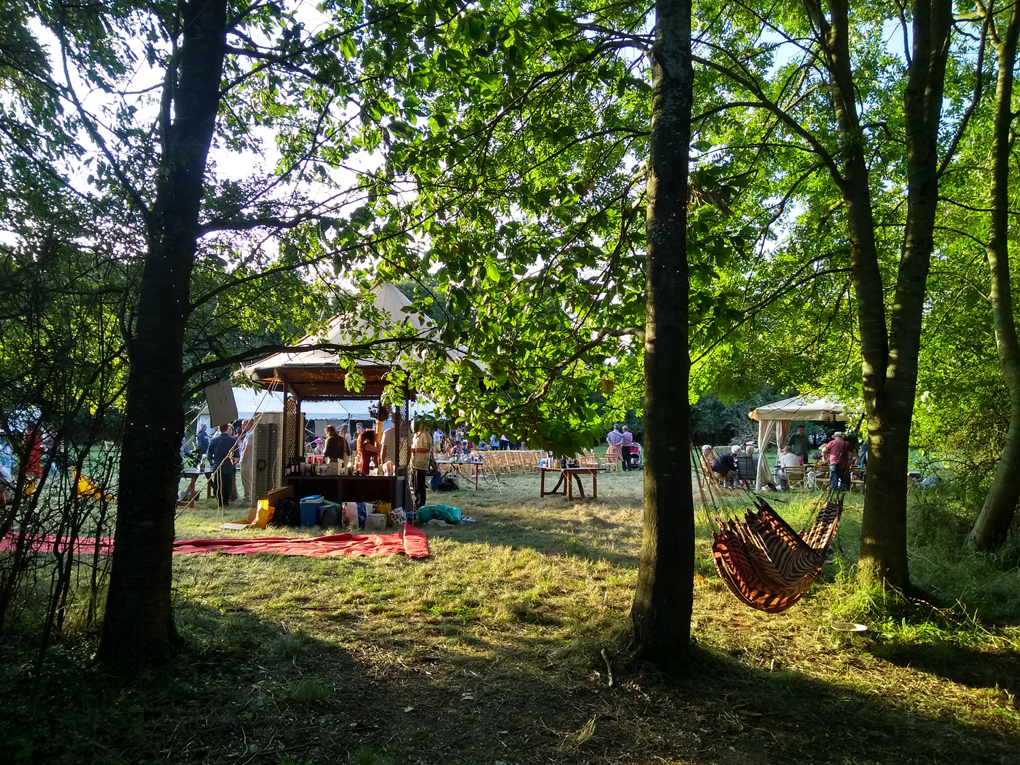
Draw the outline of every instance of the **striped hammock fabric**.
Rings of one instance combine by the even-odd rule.
[[[755,501],[757,512],[747,511],[743,522],[718,520],[720,532],[713,532],[713,556],[720,575],[737,598],[753,608],[770,613],[782,612],[797,602],[819,575],[838,527],[843,507],[842,499],[831,499],[820,511],[813,526],[800,535],[790,527],[767,502],[760,498]]]

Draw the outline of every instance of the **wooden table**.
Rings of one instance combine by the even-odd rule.
[[[196,483],[200,476],[210,477],[216,472],[211,469],[200,470],[196,468],[184,469],[180,474],[180,479],[191,479],[188,488],[180,494],[176,505],[181,506],[192,507],[197,496]],[[212,482],[207,480],[206,486],[207,498],[212,498],[214,495]]]
[[[462,468],[472,466],[474,467],[473,481],[475,490],[478,491],[479,469],[484,467],[483,463],[479,462],[469,462],[463,463],[452,460],[437,460],[437,465],[442,466],[451,466],[455,468],[458,474],[466,480],[471,480],[471,476],[467,475]]]
[[[819,462],[817,463],[808,463],[804,464],[806,484],[806,488],[812,490],[817,489],[820,478],[823,487],[827,487],[829,479],[829,466],[827,462]]]
[[[573,487],[573,482],[576,481],[580,498],[585,498],[581,479],[581,475],[590,475],[592,479],[592,488],[591,499],[597,499],[597,474],[606,468],[585,466],[570,468],[546,467],[539,467],[540,477],[540,497],[551,495],[559,495],[564,496],[570,501],[574,500]],[[546,472],[560,473],[556,486],[548,492],[545,487]]]

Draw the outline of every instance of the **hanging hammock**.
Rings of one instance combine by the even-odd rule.
[[[770,613],[782,612],[796,603],[818,576],[837,530],[843,507],[843,501],[841,497],[829,499],[819,513],[813,526],[805,533],[797,534],[764,499],[755,498],[757,512],[747,511],[744,522],[718,520],[718,532],[713,530],[713,556],[720,575],[737,598],[753,608]]]

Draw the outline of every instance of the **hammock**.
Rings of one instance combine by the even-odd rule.
[[[797,534],[764,499],[756,498],[757,512],[747,511],[743,522],[719,521],[719,532],[713,531],[713,556],[720,575],[737,598],[753,608],[770,613],[782,612],[797,602],[819,575],[839,524],[843,505],[842,497],[828,501],[820,511],[813,526],[805,533]]]

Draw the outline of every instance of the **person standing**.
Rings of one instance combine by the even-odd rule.
[[[415,433],[411,444],[410,471],[413,511],[416,512],[426,504],[426,480],[429,470],[433,444],[432,438],[429,434],[424,422],[415,422]]]
[[[362,430],[359,434],[357,440],[357,451],[361,475],[369,475],[372,465],[378,466],[379,448],[376,442],[376,435],[375,430]]]
[[[243,499],[250,507],[256,503],[253,491],[253,478],[254,426],[251,420],[242,420],[239,446],[240,454],[240,467],[242,487],[244,494]]]
[[[808,437],[805,434],[805,430],[804,426],[798,426],[795,433],[790,435],[786,444],[790,449],[792,453],[801,459],[801,464],[807,464],[809,460],[810,445]]]
[[[196,450],[200,455],[204,455],[207,452],[209,443],[209,435],[206,424],[202,424],[199,429],[196,435]]]
[[[620,449],[623,463],[623,470],[628,471],[632,469],[632,458],[633,434],[629,431],[629,427],[625,425],[622,428]]]
[[[500,450],[506,451],[510,449],[510,440],[505,434],[501,434],[498,441]]]
[[[614,467],[621,458],[621,445],[623,441],[622,435],[620,432],[618,424],[614,423],[612,430],[608,434],[606,440],[608,447],[606,453],[606,458],[607,462],[612,460]]]
[[[831,441],[822,446],[821,450],[823,457],[827,459],[830,470],[830,491],[845,490],[849,489],[849,463],[850,445],[844,439],[842,432],[835,432]]]
[[[325,428],[326,437],[323,455],[332,460],[340,460],[342,464],[346,464],[350,456],[350,447],[346,435],[343,431],[344,425],[339,432],[331,425],[327,425]]]
[[[218,506],[223,507],[229,505],[235,476],[234,453],[236,446],[236,439],[229,434],[229,425],[218,426],[218,433],[210,440],[207,457],[214,474],[215,489]]]

